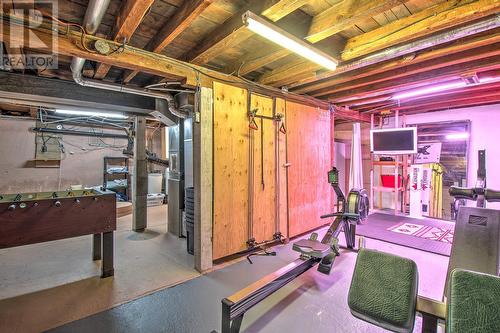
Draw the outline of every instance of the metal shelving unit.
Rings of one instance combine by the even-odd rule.
[[[130,195],[130,189],[131,185],[129,169],[129,159],[126,157],[112,157],[106,156],[103,160],[103,188],[110,190],[117,193],[122,193],[128,202]],[[116,180],[123,180],[126,179],[126,185],[119,186],[109,186],[109,183]],[[126,168],[126,171],[120,172],[109,172],[109,167],[117,166]]]

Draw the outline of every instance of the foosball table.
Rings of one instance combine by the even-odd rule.
[[[92,235],[92,260],[102,260],[102,278],[114,275],[113,252],[114,232],[116,228],[116,198],[114,192],[95,189],[11,194],[0,194],[0,249],[45,242],[87,235]]]

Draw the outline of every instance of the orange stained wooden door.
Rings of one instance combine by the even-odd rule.
[[[286,102],[287,148],[288,161],[290,165],[288,169],[288,196],[289,218],[289,232],[291,237],[301,234],[316,228],[328,222],[320,219],[320,215],[332,212],[332,190],[327,180],[327,173],[331,167],[331,127],[330,116],[328,111],[291,102]]]

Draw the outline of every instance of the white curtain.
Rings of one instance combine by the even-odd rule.
[[[361,138],[361,127],[360,123],[353,123],[352,137],[351,148],[350,171],[349,184],[349,190],[355,188],[359,189],[363,188],[363,178],[362,161]]]

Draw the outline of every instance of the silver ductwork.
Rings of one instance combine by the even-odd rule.
[[[342,72],[345,72],[385,61],[426,49],[469,36],[500,27],[500,14],[469,25],[463,26],[438,34],[422,39],[402,45],[389,48],[368,56],[356,61],[349,63],[342,67]]]
[[[71,69],[73,78],[76,83],[82,86],[119,92],[132,94],[161,99],[166,101],[168,104],[168,110],[174,115],[183,119],[189,117],[189,112],[179,109],[173,96],[168,93],[160,93],[139,88],[133,88],[115,84],[111,84],[96,80],[87,79],[83,77],[82,73],[85,61],[85,59],[77,57],[73,57],[71,64]],[[101,22],[104,15],[108,7],[110,0],[90,0],[85,15],[83,25],[87,33],[94,35]],[[156,117],[158,116],[158,111],[156,111],[151,114]],[[160,117],[159,119],[162,121],[165,119]]]
[[[495,29],[500,28],[500,14],[495,15],[468,25],[466,25],[443,32],[405,44],[394,46],[380,51],[356,60],[339,65],[335,71],[319,74],[314,77],[314,81],[317,81],[331,78],[341,74],[403,56],[414,56],[416,52],[427,49],[463,38],[469,36]],[[300,91],[302,87],[307,87],[311,82],[305,83],[297,83],[287,87],[292,91],[296,90]]]

